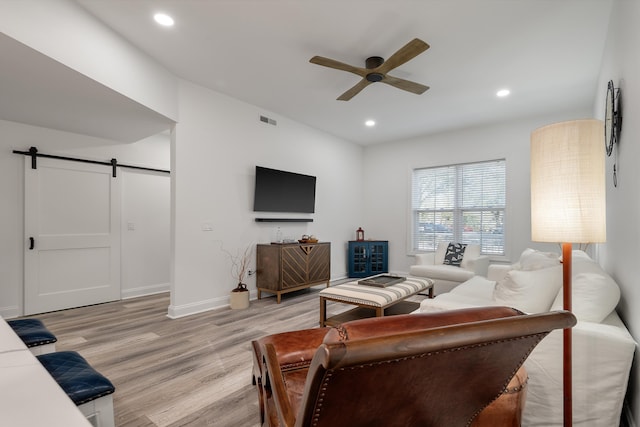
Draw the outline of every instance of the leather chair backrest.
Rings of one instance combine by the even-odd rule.
[[[431,313],[421,313],[391,316],[381,321],[375,318],[370,318],[352,321],[330,328],[324,337],[323,343],[333,343],[341,341],[356,340],[393,335],[417,331],[423,331],[427,329],[492,319],[515,316],[525,314],[520,311],[512,308],[495,306],[481,309],[474,308],[451,311],[444,311],[435,315]]]
[[[576,320],[569,312],[558,312],[535,315],[523,315],[515,309],[497,307],[456,311],[461,318],[452,325],[446,312],[372,319],[351,322],[329,332],[315,354],[309,369],[296,422],[300,426],[332,427],[385,426],[391,427],[424,426],[465,426],[492,401],[499,396],[537,343],[552,329],[571,327]]]

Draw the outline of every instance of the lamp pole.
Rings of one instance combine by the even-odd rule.
[[[572,328],[567,328],[563,330],[563,410],[564,420],[563,425],[566,427],[571,427],[573,418],[572,405]],[[563,309],[567,311],[572,311],[571,289],[572,287],[572,243],[562,243],[563,297]]]

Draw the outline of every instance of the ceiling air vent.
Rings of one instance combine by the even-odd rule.
[[[277,125],[277,124],[276,120],[261,115],[260,117],[260,121],[268,124],[275,125],[273,126]]]

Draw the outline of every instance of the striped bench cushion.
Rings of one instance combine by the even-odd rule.
[[[355,281],[323,289],[320,293],[320,297],[349,303],[374,307],[385,307],[428,288],[433,285],[433,281],[428,278],[424,278],[408,277],[404,282],[398,283],[385,288],[365,285],[360,285]]]

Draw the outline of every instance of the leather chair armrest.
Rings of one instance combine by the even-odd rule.
[[[273,346],[277,360],[282,370],[286,370],[309,365],[317,349],[322,342],[329,328],[317,328],[294,331],[271,335],[257,340],[254,346],[254,352],[257,360],[261,360],[265,352],[265,347],[269,345]]]
[[[416,265],[434,265],[435,261],[435,255],[434,251],[429,253],[418,253],[414,255]]]
[[[293,410],[283,378],[275,348],[272,344],[268,343],[264,348],[265,353],[263,357],[264,369],[264,384],[265,392],[272,398],[275,405],[279,420],[281,425],[285,427],[293,427],[296,420],[296,415]]]

